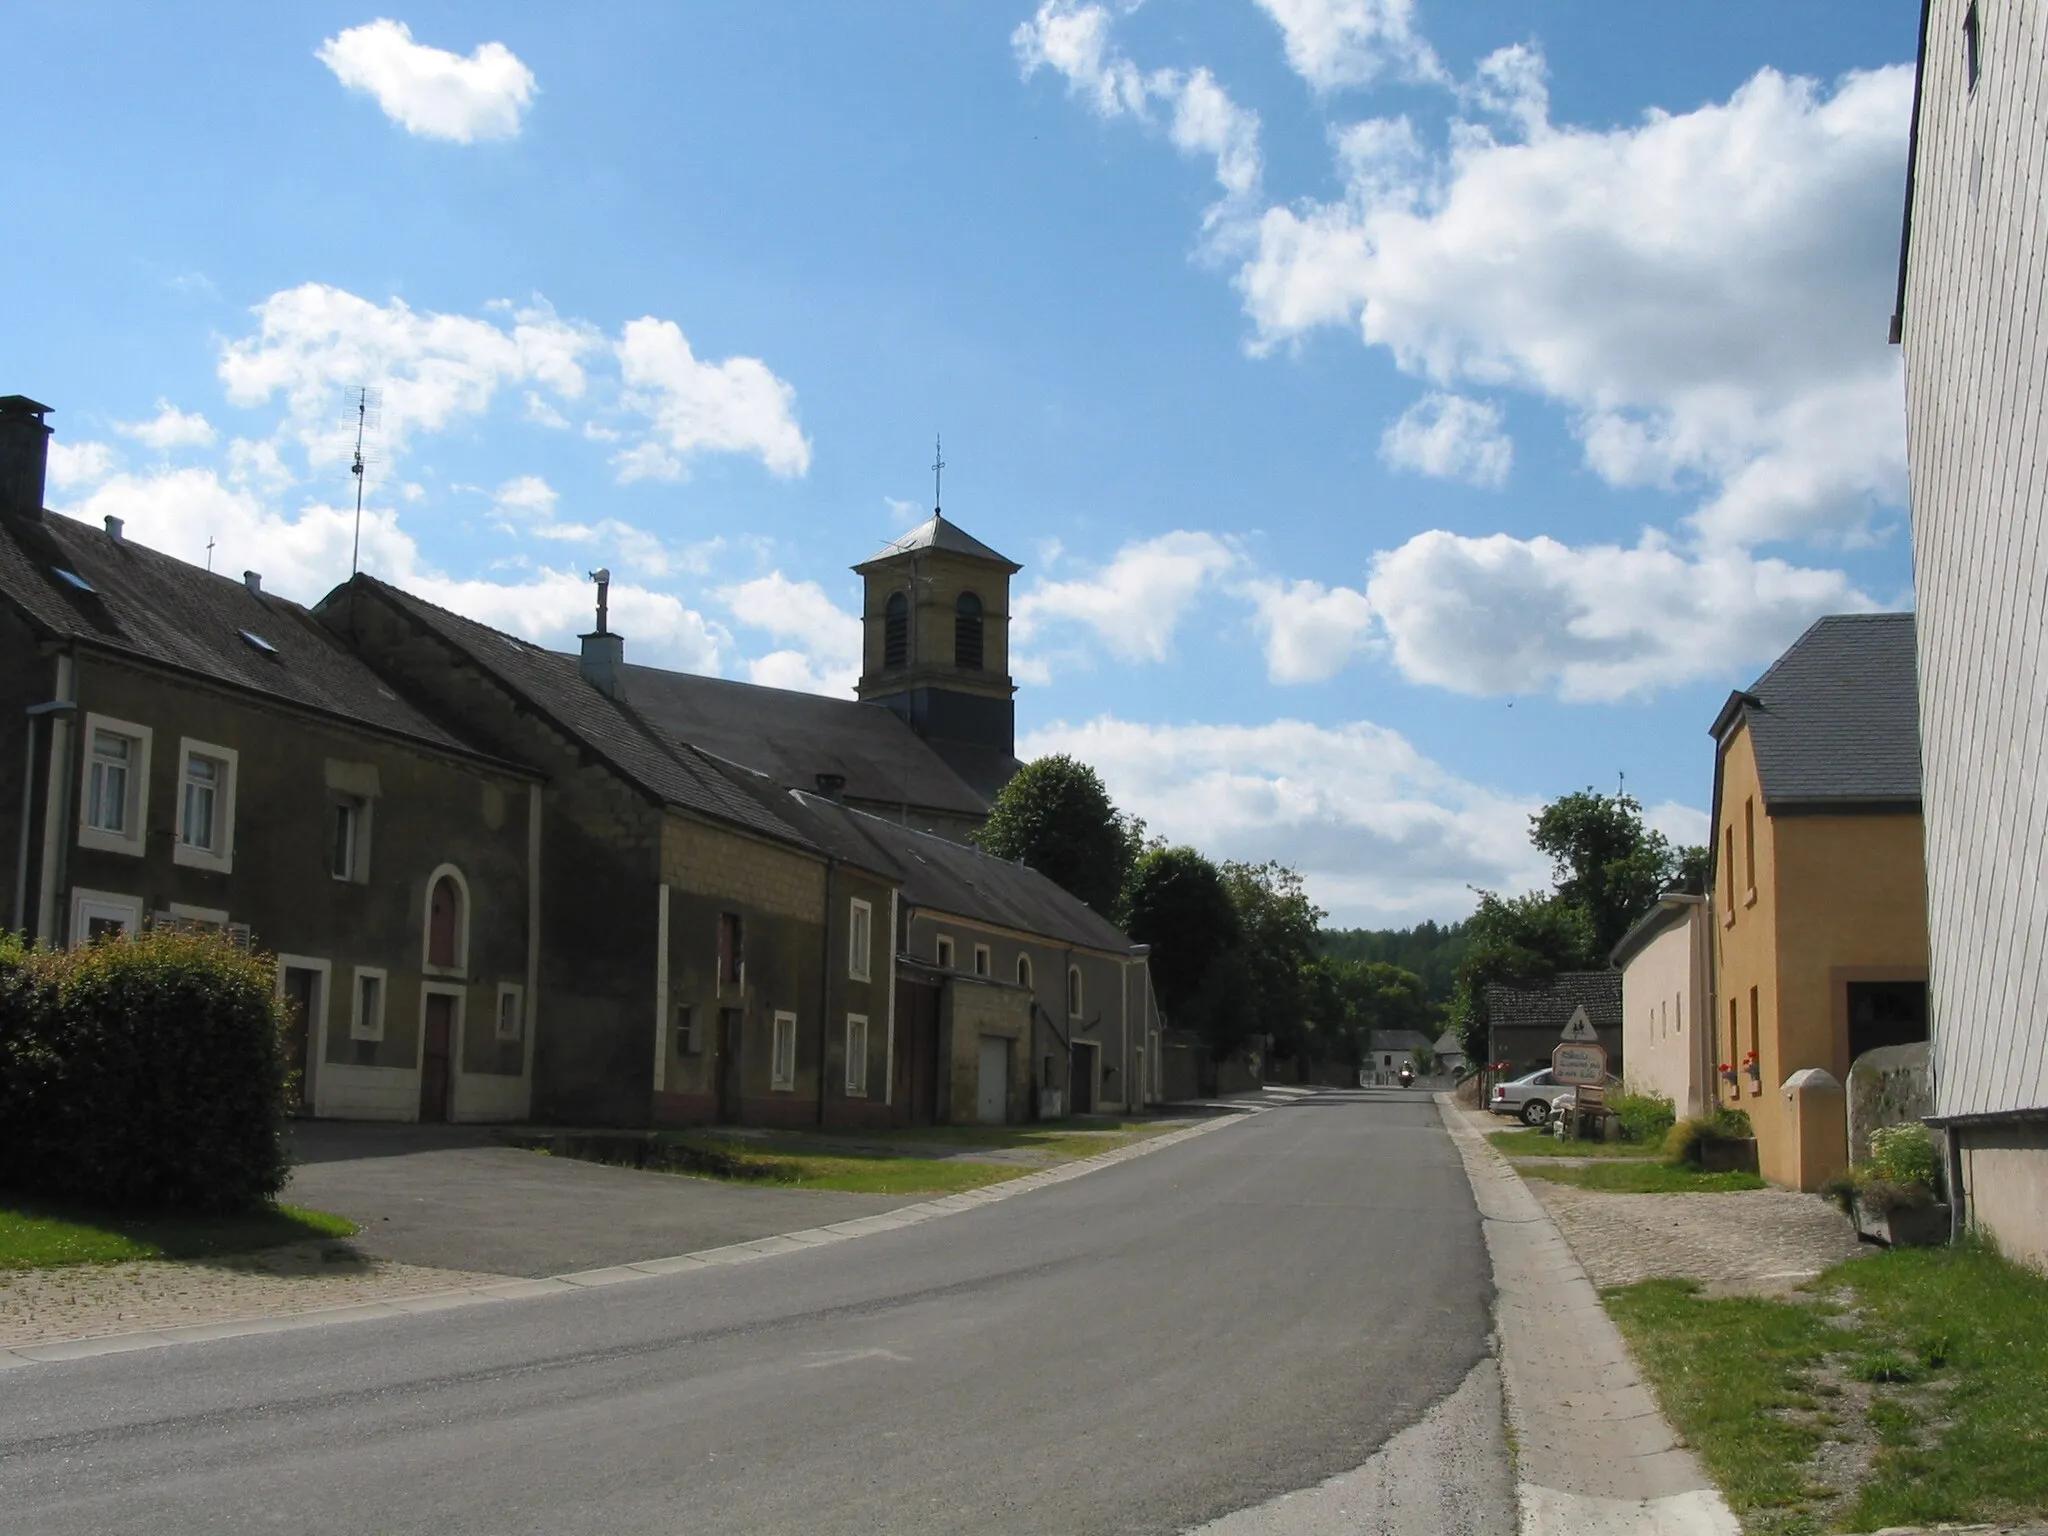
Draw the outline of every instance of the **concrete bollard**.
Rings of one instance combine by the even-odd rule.
[[[1843,1085],[1823,1068],[1805,1068],[1786,1077],[1781,1090],[1786,1101],[1789,1166],[1780,1166],[1779,1176],[1794,1187],[1811,1192],[1848,1167],[1847,1106]]]

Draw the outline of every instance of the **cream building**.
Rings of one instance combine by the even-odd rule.
[[[1624,1054],[1630,1090],[1669,1099],[1681,1116],[1699,1115],[1714,1106],[1712,1032],[1708,1025],[1710,918],[1706,897],[1675,892],[1666,895],[1625,934],[1610,956],[1622,973]]]

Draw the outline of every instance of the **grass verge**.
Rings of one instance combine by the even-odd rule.
[[[357,1230],[353,1223],[336,1215],[289,1206],[273,1206],[242,1214],[222,1216],[116,1213],[65,1204],[0,1198],[0,1271],[152,1259],[190,1260],[258,1250],[298,1242],[349,1237]]]
[[[2011,1265],[1986,1247],[1896,1251],[1839,1265],[1808,1285],[1807,1299],[1704,1298],[1689,1281],[1655,1280],[1607,1291],[1606,1302],[1667,1412],[1700,1456],[1749,1530],[1783,1536],[1899,1525],[2037,1518],[2048,1506],[2048,1398],[2039,1385],[2048,1373],[2048,1279]],[[1828,1441],[1868,1443],[1867,1466],[1840,1459],[1815,1457]]]
[[[1488,1133],[1486,1140],[1509,1158],[1583,1157],[1621,1159],[1647,1159],[1661,1156],[1661,1148],[1640,1142],[1602,1142],[1578,1140],[1562,1140],[1538,1128]]]
[[[1725,1193],[1765,1188],[1765,1181],[1757,1175],[1740,1171],[1707,1173],[1685,1164],[1642,1161],[1630,1162],[1618,1161],[1580,1166],[1547,1166],[1532,1163],[1516,1168],[1524,1177],[1571,1184],[1584,1188],[1615,1193]]]
[[[945,1194],[980,1188],[1033,1170],[1025,1166],[913,1157],[887,1150],[809,1147],[794,1138],[744,1140],[692,1133],[668,1139],[666,1144],[686,1153],[692,1151],[711,1154],[703,1162],[686,1157],[664,1171],[745,1182],[840,1192],[893,1195]]]

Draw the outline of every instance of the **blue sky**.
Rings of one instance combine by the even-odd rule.
[[[614,609],[635,658],[836,693],[857,665],[853,564],[929,510],[932,434],[945,433],[947,515],[1026,565],[1013,598],[1024,749],[1082,754],[1155,830],[1223,856],[1293,862],[1337,920],[1374,924],[1463,915],[1473,887],[1538,883],[1525,816],[1547,796],[1621,776],[1674,834],[1703,829],[1714,709],[1821,612],[1910,604],[1898,356],[1885,345],[1917,12],[1910,4],[1437,4],[1366,0],[1012,4],[1006,6],[458,7],[62,5],[13,16],[0,89],[34,134],[0,168],[14,238],[1,242],[0,385],[56,407],[52,504],[174,552],[312,601],[348,573],[347,385],[383,386],[364,567],[493,623],[559,646],[589,622],[589,567],[615,571]]]

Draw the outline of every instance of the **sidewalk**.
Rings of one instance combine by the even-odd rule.
[[[1740,1526],[1694,1457],[1683,1447],[1639,1375],[1588,1277],[1555,1223],[1513,1168],[1482,1139],[1485,1131],[1498,1128],[1484,1112],[1465,1112],[1447,1095],[1436,1096],[1439,1112],[1466,1166],[1494,1269],[1500,1372],[1515,1447],[1520,1536],[1740,1536]]]

